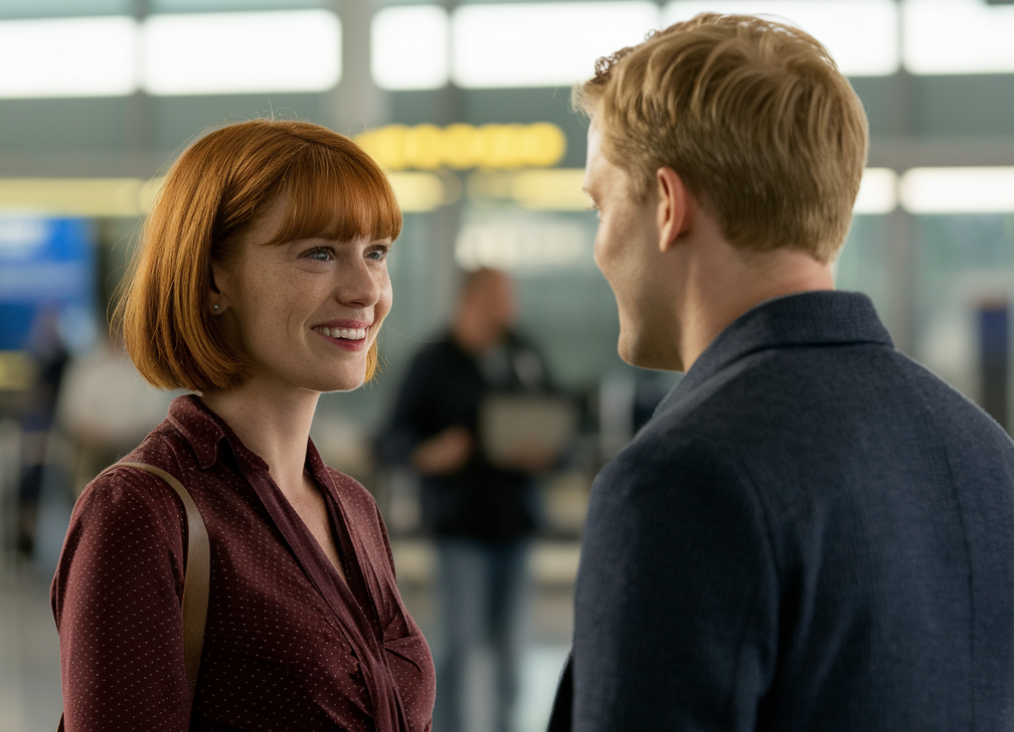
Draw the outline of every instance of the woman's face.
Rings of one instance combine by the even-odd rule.
[[[219,292],[210,294],[212,307],[228,339],[247,356],[252,365],[251,381],[259,380],[270,388],[288,388],[321,392],[355,389],[364,382],[367,354],[392,303],[392,291],[386,262],[391,240],[356,239],[348,242],[319,239],[296,240],[278,245],[266,245],[279,229],[286,211],[286,200],[277,199],[241,242],[239,252],[226,264],[212,264],[214,279]]]

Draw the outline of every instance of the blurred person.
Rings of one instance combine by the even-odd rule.
[[[385,259],[402,223],[393,192],[381,169],[348,138],[306,122],[255,120],[218,129],[192,145],[173,166],[145,225],[142,246],[119,310],[127,348],[140,373],[159,389],[185,388],[197,393],[173,400],[168,416],[127,459],[156,466],[185,485],[205,522],[210,543],[210,590],[200,667],[192,700],[185,661],[182,600],[190,524],[169,484],[138,468],[116,465],[92,482],[77,503],[52,589],[52,605],[60,635],[65,729],[69,730],[366,730],[421,732],[430,729],[435,680],[428,646],[400,599],[384,525],[372,497],[354,480],[324,465],[308,435],[320,393],[356,389],[373,376],[377,359],[376,336],[393,300]]]
[[[155,427],[166,418],[171,399],[182,394],[181,390],[166,392],[155,388],[139,374],[126,350],[120,333],[111,333],[94,350],[79,358],[72,358],[67,366],[62,389],[56,407],[56,423],[73,445],[74,492],[76,496],[101,471],[129,452]]]
[[[517,696],[520,631],[525,609],[526,559],[531,536],[536,526],[535,491],[532,476],[550,467],[553,457],[537,445],[522,445],[504,462],[494,462],[482,448],[479,422],[484,400],[492,394],[546,392],[549,388],[546,366],[536,350],[513,330],[517,310],[512,280],[502,271],[482,268],[466,276],[450,331],[416,355],[409,368],[393,410],[383,448],[389,460],[407,462],[422,478],[423,520],[435,536],[439,562],[439,590],[443,651],[438,663],[438,694],[434,727],[441,732],[463,731],[468,658],[487,639],[493,651],[495,667],[494,722],[497,731],[509,730]]]
[[[25,348],[34,365],[34,378],[28,391],[26,407],[21,420],[21,472],[18,493],[16,547],[18,556],[26,560],[34,555],[40,505],[56,405],[60,394],[64,373],[70,357],[61,337],[59,324],[60,312],[55,306],[47,305],[40,308],[32,323]]]
[[[585,187],[600,211],[594,258],[616,294],[620,319],[619,354],[631,365],[686,373],[628,447],[603,469],[592,490],[576,591],[574,646],[560,683],[551,730],[851,730],[860,731],[997,730],[1014,728],[1014,446],[999,424],[928,371],[896,351],[867,296],[834,291],[831,264],[845,239],[867,155],[867,120],[860,101],[821,43],[796,28],[751,17],[703,14],[598,61],[594,78],[575,90],[575,102],[591,117]]]

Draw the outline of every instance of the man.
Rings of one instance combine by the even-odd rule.
[[[517,693],[519,625],[522,615],[527,547],[534,528],[532,475],[547,468],[552,458],[533,446],[522,446],[497,463],[483,451],[480,436],[480,413],[485,399],[495,393],[539,393],[548,389],[546,369],[537,352],[512,331],[516,313],[513,283],[504,272],[482,268],[466,277],[450,334],[423,349],[412,362],[398,397],[383,448],[389,461],[406,462],[422,476],[423,517],[436,536],[439,561],[439,585],[444,651],[437,665],[439,691],[435,713],[435,729],[444,732],[464,731],[466,670],[469,653],[488,638],[495,656],[496,676],[493,711],[497,730],[508,731]]]
[[[619,303],[621,357],[640,367],[687,372],[632,443],[604,468],[593,489],[577,586],[574,647],[557,696],[551,730],[854,730],[863,732],[1014,729],[1014,447],[998,424],[931,374],[896,351],[866,296],[833,291],[831,263],[845,239],[867,152],[867,124],[861,103],[818,41],[793,28],[753,18],[706,14],[663,31],[598,63],[595,77],[576,91],[576,103],[591,115],[585,185],[601,216],[594,254]]]

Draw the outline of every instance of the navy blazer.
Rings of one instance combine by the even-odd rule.
[[[920,365],[895,350],[870,301],[862,294],[819,291],[771,299],[751,309],[721,333],[669,394],[631,444],[603,469],[593,487],[576,590],[574,648],[559,691],[551,729],[595,732],[679,730],[722,731],[771,730],[885,732],[1014,729],[1014,444],[991,418]]]

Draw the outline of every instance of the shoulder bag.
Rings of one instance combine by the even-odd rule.
[[[159,477],[174,490],[182,502],[185,510],[188,531],[187,554],[182,604],[185,669],[188,683],[188,706],[192,708],[202,651],[208,604],[210,579],[210,546],[206,527],[200,512],[186,488],[172,475],[158,467],[142,462],[120,462],[111,467],[129,467],[139,469]],[[64,732],[64,723],[62,715],[57,732]]]

